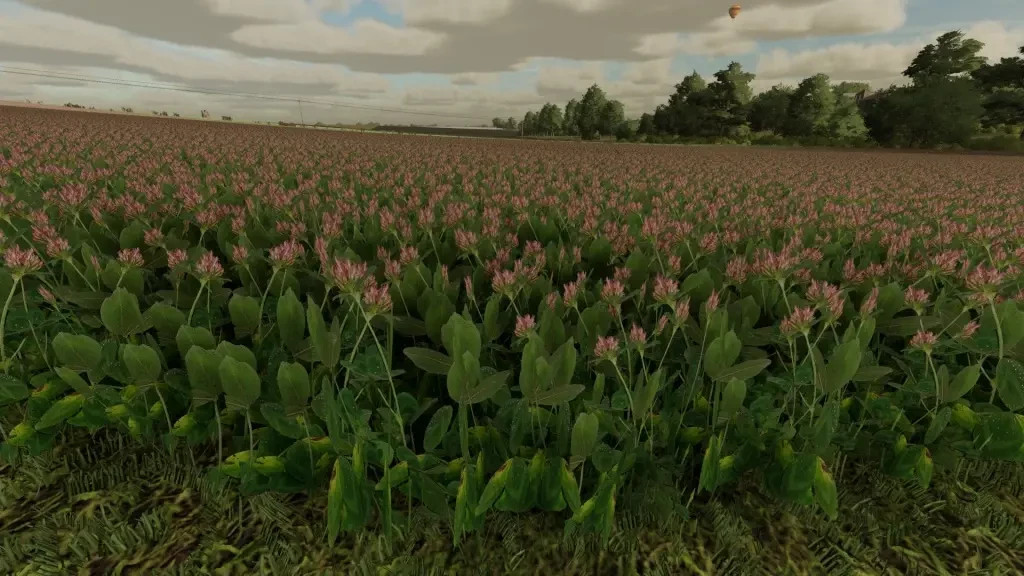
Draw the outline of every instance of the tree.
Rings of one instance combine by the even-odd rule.
[[[830,136],[832,115],[836,107],[836,98],[827,75],[819,73],[800,82],[791,96],[788,110],[786,126],[786,134],[799,137],[819,136],[824,137]]]
[[[574,98],[568,101],[565,107],[562,124],[562,133],[569,135],[579,135],[578,120],[579,102]]]
[[[517,120],[513,117],[509,117],[506,121],[505,128],[511,130],[516,130],[519,128],[519,124]]]
[[[692,73],[684,77],[680,83],[676,84],[674,93],[670,95],[667,106],[668,114],[663,120],[665,124],[663,131],[678,134],[692,135],[697,133],[699,128],[693,120],[699,113],[693,109],[694,103],[689,102],[691,97],[698,98],[707,88],[707,82],[694,70]]]
[[[984,95],[983,106],[985,110],[981,123],[986,127],[1024,125],[1024,58],[1013,57],[1003,58],[996,64],[985,64],[972,72],[972,76],[977,82]],[[1024,141],[1024,129],[1021,129],[1020,138]],[[1020,53],[1024,56],[1024,46],[1020,46]]]
[[[862,140],[867,134],[867,129],[856,100],[856,93],[866,90],[866,86],[852,93],[848,91],[851,87],[842,84],[832,87],[835,94],[835,107],[829,122],[829,134],[831,138],[848,141],[853,140]]]
[[[504,119],[495,117],[497,118],[492,118],[492,124],[494,128],[498,128],[502,129],[506,127],[506,122]]]
[[[655,130],[654,116],[649,113],[642,113],[637,130],[637,135],[647,135],[654,134]]]
[[[539,133],[551,136],[560,132],[562,125],[562,113],[558,106],[550,103],[546,103],[537,115],[537,129]]]
[[[592,139],[596,137],[600,131],[602,126],[602,116],[607,100],[605,93],[597,84],[593,84],[586,92],[580,102],[577,113],[577,120],[578,132],[583,139]]]
[[[779,134],[783,134],[787,122],[790,99],[794,89],[784,85],[776,85],[770,89],[757,95],[752,99],[749,116],[751,128],[756,131],[769,131]]]
[[[970,73],[976,70],[985,64],[987,58],[977,55],[985,45],[981,42],[967,37],[960,31],[950,31],[939,36],[936,41],[925,46],[915,57],[903,74],[915,81],[932,77],[945,77]]]
[[[535,135],[538,131],[537,114],[533,111],[527,111],[522,122],[522,131],[524,135]]]
[[[629,122],[624,120],[616,126],[613,132],[617,140],[629,140],[634,136],[634,132]]]
[[[894,87],[864,103],[865,124],[872,135],[879,143],[923,147],[952,144],[967,145],[976,131],[984,111],[981,92],[969,77],[919,77],[919,81],[908,87]]]
[[[599,126],[599,130],[601,134],[615,134],[620,124],[625,123],[624,107],[622,103],[616,100],[611,100],[606,102],[601,111]]]
[[[747,117],[752,96],[752,89],[750,85],[756,75],[742,71],[742,65],[737,62],[731,62],[726,68],[715,73],[716,80],[709,85],[706,90],[698,94],[709,96],[706,101],[697,103],[704,106],[708,113],[699,116],[700,133],[707,135],[715,135],[722,136],[735,134],[744,130],[749,131]],[[688,100],[694,100],[692,95]]]

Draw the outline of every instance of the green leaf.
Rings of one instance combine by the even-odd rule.
[[[728,419],[735,415],[743,405],[747,391],[747,387],[745,381],[734,378],[726,384],[722,394],[722,402],[719,417]]]
[[[441,352],[429,348],[415,347],[407,347],[403,349],[404,355],[410,359],[418,368],[429,374],[442,375],[446,375],[451,367],[452,363],[452,358]]]
[[[729,381],[734,379],[743,380],[749,380],[755,377],[771,364],[771,360],[767,358],[760,358],[743,362],[729,367],[720,372],[714,379],[718,381]]]
[[[336,540],[340,532],[344,513],[344,490],[345,492],[344,479],[345,475],[341,467],[342,458],[338,457],[335,461],[328,489],[327,521],[328,531],[328,544],[333,544]]]
[[[342,340],[341,335],[341,327],[336,317],[332,322],[331,330],[327,329],[320,309],[310,296],[307,301],[306,315],[310,333],[310,339],[313,345],[314,359],[322,363],[329,369],[333,369],[340,362]]]
[[[585,390],[585,386],[577,384],[570,384],[565,386],[555,387],[536,392],[532,400],[536,403],[543,406],[555,406],[566,402],[570,402]]]
[[[53,339],[52,344],[58,360],[62,365],[77,372],[82,372],[94,370],[99,366],[102,359],[102,346],[94,339],[85,335],[73,335],[62,332]]]
[[[501,327],[499,323],[500,305],[500,296],[493,296],[488,301],[485,307],[483,324],[485,335],[488,341],[493,341],[501,335]]]
[[[55,367],[54,370],[62,381],[67,384],[78,393],[85,395],[89,394],[92,390],[88,383],[76,372],[65,367]]]
[[[593,454],[598,442],[599,423],[597,415],[587,413],[582,413],[577,416],[576,421],[573,427],[571,437],[570,451],[573,462],[583,462]]]
[[[66,421],[80,411],[85,402],[85,396],[75,393],[60,399],[53,403],[43,414],[35,424],[35,429],[38,431],[54,427]]]
[[[1010,411],[1018,412],[1024,407],[1024,366],[1015,360],[1005,357],[1000,360],[996,373],[996,388],[1000,398]]]
[[[448,431],[453,415],[453,410],[451,406],[445,405],[438,409],[431,418],[426,428],[423,443],[423,449],[425,453],[431,453],[439,446],[444,436]]]
[[[185,323],[187,319],[184,313],[179,309],[164,303],[156,303],[148,309],[144,315],[144,320],[153,326],[160,334],[170,336],[175,335],[181,326]]]
[[[950,421],[952,412],[950,406],[943,406],[932,420],[926,433],[924,443],[929,444],[935,442],[943,432]]]
[[[715,338],[708,346],[705,358],[705,370],[712,378],[716,378],[728,368],[732,366],[738,358],[742,349],[742,343],[732,330],[722,336]]]
[[[305,339],[306,314],[300,302],[293,291],[289,289],[277,302],[277,324],[283,342],[292,349]]]
[[[505,387],[510,371],[503,371],[494,374],[481,381],[479,385],[471,389],[465,401],[466,404],[476,404],[490,399],[500,390]]]
[[[720,456],[720,441],[717,435],[712,435],[709,440],[703,459],[699,479],[698,490],[713,492],[717,487],[719,478]]]
[[[223,356],[233,358],[239,362],[243,362],[249,365],[254,369],[258,369],[257,359],[254,353],[247,347],[242,345],[238,345],[225,341],[221,341],[215,350]]]
[[[216,340],[212,333],[206,328],[183,325],[178,329],[175,338],[176,344],[180,355],[184,358],[193,346],[209,350],[215,349],[216,344]]]
[[[996,306],[997,315],[1000,321],[1000,325],[1003,333],[1003,344],[1006,349],[1011,349],[1015,347],[1017,343],[1024,339],[1024,312],[1021,312],[1016,301],[1011,299],[1003,302]]]
[[[122,360],[134,383],[143,384],[158,382],[162,371],[162,366],[160,357],[156,350],[147,345],[125,344],[122,350]]]
[[[957,400],[962,397],[973,389],[979,379],[981,372],[981,364],[964,367],[953,379],[947,386],[940,386],[939,393],[941,402],[952,402]]]
[[[255,369],[247,363],[238,361],[230,357],[223,357],[218,368],[221,385],[224,391],[226,403],[229,408],[240,410],[246,410],[259,399],[261,391],[261,384],[259,376]]]
[[[235,294],[230,300],[228,306],[230,318],[237,331],[248,333],[254,332],[260,324],[260,307],[259,300],[254,297]]]
[[[20,402],[29,396],[29,390],[27,385],[22,381],[7,374],[0,374],[0,407]]]
[[[277,377],[277,384],[285,407],[290,411],[296,411],[305,408],[310,396],[310,378],[304,366],[298,363],[282,362],[279,366]]]
[[[102,304],[100,310],[100,317],[107,330],[116,336],[125,337],[141,332],[144,328],[144,323],[137,297],[123,288],[118,288]]]
[[[224,356],[213,350],[207,350],[194,345],[185,356],[185,365],[192,391],[192,397],[199,403],[211,402],[216,401],[222,391],[219,367]]]
[[[817,467],[814,478],[813,485],[814,499],[831,520],[836,520],[838,517],[838,491],[833,477],[825,468],[825,463],[821,458],[817,458]]]
[[[879,380],[892,372],[892,368],[881,366],[877,366],[861,365],[858,369],[857,373],[853,376],[852,380],[855,382],[873,382]]]
[[[824,392],[828,394],[836,391],[849,382],[856,374],[860,365],[862,355],[859,339],[854,338],[839,345],[833,352],[825,369],[825,373],[823,378]]]

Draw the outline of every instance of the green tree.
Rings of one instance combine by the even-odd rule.
[[[827,137],[831,135],[831,120],[836,107],[836,96],[831,86],[829,76],[819,73],[800,82],[791,96],[788,111],[788,115],[785,132],[789,135],[800,137],[814,136]]]
[[[578,119],[579,103],[574,97],[568,101],[565,107],[562,124],[562,133],[569,135],[579,135]]]
[[[879,143],[904,146],[927,147],[952,144],[967,145],[977,129],[984,111],[981,92],[971,78],[938,76],[927,78],[922,77],[913,85],[905,87],[894,87],[873,97],[863,105],[865,123],[872,137]]]
[[[579,135],[585,139],[595,139],[601,130],[607,98],[605,92],[595,83],[586,92],[580,102],[577,112],[577,123]]]
[[[749,116],[751,128],[756,131],[769,131],[783,135],[787,121],[790,98],[794,91],[792,87],[777,84],[770,89],[757,95],[752,99]]]
[[[562,113],[560,109],[557,105],[550,103],[546,103],[541,109],[536,118],[538,133],[550,136],[558,134],[561,130],[562,126]]]
[[[983,65],[972,73],[984,95],[983,106],[985,110],[981,123],[987,127],[1024,125],[1024,58],[1020,57],[1003,58],[997,63]],[[1024,128],[1021,129],[1020,138],[1024,141]],[[1024,45],[1019,51],[1024,56]]]
[[[936,41],[925,46],[914,58],[903,74],[916,82],[921,79],[959,75],[973,72],[985,64],[986,58],[978,54],[985,45],[977,40],[968,38],[960,31],[950,31],[939,36]]]
[[[524,116],[522,123],[522,129],[523,135],[534,135],[538,133],[537,113],[533,111],[528,111]]]
[[[599,127],[600,134],[614,135],[620,124],[625,123],[624,107],[622,103],[616,100],[610,100],[605,102],[601,112]]]
[[[666,132],[687,135],[695,135],[700,129],[698,118],[702,115],[699,110],[695,109],[695,102],[690,102],[691,97],[697,99],[707,90],[707,82],[694,70],[675,85],[675,91],[670,95],[667,106],[668,114],[662,119],[665,126],[660,129]]]
[[[868,88],[859,89],[854,92],[849,92],[849,86],[844,86],[845,82],[832,88],[835,95],[835,107],[829,122],[829,134],[831,138],[848,141],[855,140],[863,140],[867,135],[867,129],[859,107],[856,100],[856,94]]]
[[[649,113],[642,113],[637,130],[637,135],[647,135],[655,133],[655,129],[654,116]]]

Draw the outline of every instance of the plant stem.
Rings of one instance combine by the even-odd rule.
[[[7,372],[8,368],[6,361],[5,348],[5,333],[7,313],[17,287],[21,284],[21,276],[15,276],[14,281],[5,302],[4,306],[0,315],[0,362],[3,366],[4,371]]]

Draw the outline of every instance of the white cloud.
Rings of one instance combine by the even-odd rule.
[[[837,80],[868,80],[899,75],[906,67],[923,45],[919,41],[901,44],[879,43],[875,44],[857,43],[839,44],[820,49],[792,52],[782,49],[777,49],[759,57],[755,72],[760,80],[776,80],[792,78],[804,78],[820,72],[833,76]]]
[[[1024,44],[1024,26],[1008,27],[1005,23],[994,21],[981,21],[972,24],[963,30],[966,36],[982,41],[985,45],[980,54],[995,62],[1001,58],[1019,55],[1018,48]]]
[[[512,0],[379,0],[379,3],[394,12],[400,13],[408,24],[415,25],[445,23],[452,24],[480,24],[494,21],[507,13],[512,6]]]
[[[329,85],[356,92],[386,92],[390,85],[384,77],[371,74],[351,73],[336,65],[318,64],[278,59],[253,58],[229,51],[167,44],[134,36],[119,29],[51,12],[36,10],[20,10],[0,20],[0,45],[7,44],[24,47],[68,51],[111,58],[116,63],[127,67],[145,70],[187,81],[247,82],[287,85]]]
[[[570,9],[574,11],[582,13],[595,12],[607,9],[616,5],[621,5],[624,0],[539,0],[544,3]]]
[[[323,54],[338,54],[353,53],[387,55],[421,55],[438,45],[444,38],[443,34],[416,28],[396,28],[375,20],[361,19],[346,29],[328,25],[318,20],[312,20],[295,23],[261,24],[244,26],[231,34],[232,39],[247,46],[291,52],[305,52]]]

